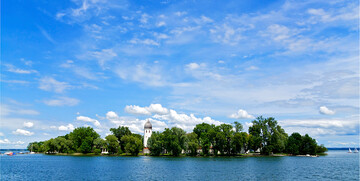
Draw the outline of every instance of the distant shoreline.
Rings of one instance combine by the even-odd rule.
[[[82,153],[37,153],[35,154],[40,154],[58,156],[97,156],[121,157],[135,157],[140,156],[159,157],[289,157],[287,156],[294,157],[313,157],[326,156],[327,154],[328,153],[323,153],[315,155],[300,155],[282,154],[262,155],[258,153],[241,154],[237,155],[220,155],[200,156],[202,155],[197,156],[181,155],[177,156],[167,155],[154,156],[146,154],[139,153],[137,156],[134,156],[130,154],[124,154],[126,153],[120,154],[102,154],[86,153],[88,154]]]

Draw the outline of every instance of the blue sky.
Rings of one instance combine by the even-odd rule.
[[[246,130],[256,116],[275,117],[279,123],[289,134],[293,132],[308,133],[320,143],[330,147],[352,147],[359,144],[359,18],[358,1],[220,1],[138,1],[82,0],[45,2],[16,0],[1,2],[1,113],[0,144],[1,148],[24,148],[29,142],[44,140],[64,134],[79,126],[91,126],[104,137],[108,134],[111,127],[128,126],[134,132],[141,133],[145,121],[150,119],[155,130],[162,130],[166,127],[178,126],[190,132],[195,124],[203,122],[215,124],[241,122]]]

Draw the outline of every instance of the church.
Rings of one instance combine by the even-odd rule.
[[[147,142],[150,137],[151,137],[152,133],[152,125],[150,121],[148,119],[147,121],[144,125],[144,141],[143,145],[144,145],[143,153],[145,154],[149,154],[150,152],[150,151],[147,146]]]

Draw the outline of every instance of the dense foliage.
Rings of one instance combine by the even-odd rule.
[[[137,155],[142,148],[142,139],[141,135],[137,134],[133,134],[127,127],[111,128],[110,131],[114,133],[114,135],[109,135],[105,137],[105,140],[101,138],[97,132],[91,127],[80,127],[75,129],[71,132],[65,136],[61,136],[42,142],[33,142],[28,145],[28,150],[35,152],[58,153],[91,153],[100,154],[104,150],[111,154],[120,154],[124,152],[128,153],[132,155]]]
[[[235,155],[247,153],[251,150],[266,155],[277,153],[286,153],[294,155],[302,155],[309,154],[314,155],[328,150],[322,145],[317,145],[316,140],[312,138],[307,134],[303,136],[298,133],[294,133],[289,137],[273,117],[266,118],[259,117],[254,120],[249,128],[248,133],[243,131],[243,126],[238,122],[234,122],[234,125],[228,124],[222,124],[217,126],[213,124],[202,123],[195,126],[192,133],[187,133],[180,128],[175,127],[171,128],[167,128],[162,132],[153,132],[147,143],[151,155],[159,156],[163,154],[177,156],[181,154],[186,154],[191,156],[202,155]],[[42,142],[33,142],[28,145],[28,149],[35,152],[58,153],[91,153],[100,154],[102,150],[106,150],[111,154],[122,154],[123,152],[133,155],[138,155],[143,148],[143,139],[141,135],[132,133],[128,127],[111,128],[110,130],[113,134],[107,136],[103,139],[90,127],[79,127],[68,134]]]

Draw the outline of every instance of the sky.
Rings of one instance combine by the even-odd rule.
[[[291,1],[257,1],[251,0],[233,1],[182,0],[138,1],[116,0],[76,0],[66,1],[14,0],[1,2],[1,101],[0,148],[25,148],[29,142],[45,140],[69,133],[76,127],[87,126],[93,127],[103,138],[110,133],[109,128],[127,126],[133,132],[143,134],[143,124],[150,119],[155,132],[176,126],[190,133],[196,124],[204,122],[217,125],[237,121],[243,124],[246,132],[256,116],[274,117],[289,135],[294,132],[308,134],[327,147],[353,147],[359,144],[359,4],[356,0],[345,1],[333,0]]]

